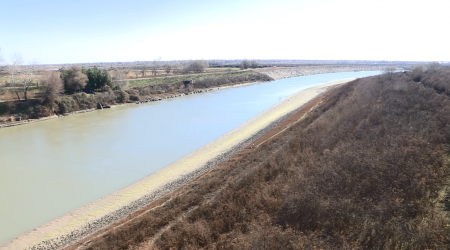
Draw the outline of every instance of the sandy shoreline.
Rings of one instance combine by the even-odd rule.
[[[127,216],[138,209],[143,207],[162,195],[173,190],[212,168],[235,153],[243,148],[277,124],[282,120],[316,97],[323,93],[329,88],[348,81],[344,80],[318,86],[298,92],[285,99],[278,104],[263,112],[223,136],[199,149],[137,182],[125,188],[58,218],[34,230],[23,235],[0,247],[0,249],[58,249],[85,237],[106,226]]]

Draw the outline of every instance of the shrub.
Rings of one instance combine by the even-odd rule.
[[[87,82],[86,88],[91,89],[99,89],[105,86],[108,86],[113,87],[113,83],[112,78],[108,71],[105,69],[100,70],[95,66],[87,70],[83,70],[86,75],[87,75],[88,79],[88,84]]]
[[[255,60],[250,60],[252,61],[247,60],[243,60],[240,64],[240,69],[257,68],[259,67],[259,63]]]
[[[96,101],[89,95],[83,92],[84,93],[79,93],[72,95],[72,97],[76,102],[80,110],[85,109],[95,108],[96,106]]]
[[[129,94],[123,90],[116,90],[118,91],[114,91],[114,93],[116,97],[116,102],[119,103],[125,103],[129,102]]]
[[[200,73],[204,72],[205,68],[209,67],[208,66],[208,64],[206,61],[202,60],[195,60],[188,63],[188,64],[184,66],[183,71],[183,73],[187,73],[191,72],[196,73]]]
[[[140,101],[139,91],[134,89],[130,89],[125,91],[129,94],[129,100],[132,101]]]
[[[42,117],[46,117],[51,115],[54,114],[52,110],[52,107],[50,107],[43,105],[39,105],[39,104],[34,107],[34,113],[38,118]]]
[[[75,100],[69,96],[68,96],[61,98],[62,99],[58,102],[59,112],[62,113],[69,113],[79,109],[77,104]]]
[[[88,79],[86,75],[82,72],[80,67],[76,66],[73,66],[66,70],[63,67],[61,70],[61,78],[63,79],[64,83],[64,87],[67,91],[71,92],[83,89],[86,85],[88,81]]]
[[[41,82],[42,104],[46,106],[51,110],[54,110],[57,106],[57,102],[56,104],[57,99],[62,91],[63,91],[63,85],[59,72],[52,71],[50,72],[44,72]],[[44,112],[39,112],[42,113],[46,113]]]

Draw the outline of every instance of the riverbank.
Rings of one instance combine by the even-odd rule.
[[[252,83],[232,84],[217,87],[202,89],[198,89],[184,93],[167,93],[156,95],[151,95],[151,96],[141,100],[132,102],[109,105],[102,106],[101,108],[93,108],[71,112],[58,115],[54,115],[37,119],[26,119],[12,122],[0,123],[0,129],[3,128],[11,127],[29,124],[52,119],[60,118],[68,116],[90,112],[96,111],[96,110],[112,108],[121,106],[141,104],[160,101],[189,95],[193,95],[202,93],[206,93],[211,91],[224,89],[228,88],[244,86],[252,84],[257,84],[262,82],[250,82]]]
[[[90,107],[86,107],[82,109],[63,113],[59,113],[49,116],[36,119],[27,119],[31,116],[24,114],[11,114],[0,116],[0,129],[3,128],[27,124],[77,114],[93,111],[97,109],[108,108],[116,106],[131,105],[164,100],[189,95],[208,92],[209,91],[232,87],[259,83],[263,81],[267,81],[293,77],[319,74],[345,72],[362,71],[381,71],[386,66],[380,65],[309,65],[308,66],[290,67],[274,67],[255,69],[256,76],[251,76],[225,79],[219,78],[204,78],[198,79],[191,90],[175,90],[171,84],[161,84],[153,86],[134,88],[128,90],[130,98],[130,102],[113,104],[107,103],[111,101],[109,97],[102,97],[102,93],[98,93],[97,97],[93,95],[87,95],[81,98],[84,104],[91,103]],[[19,110],[24,110],[28,109],[26,105]],[[0,106],[0,114],[3,112]],[[111,92],[107,95],[112,96]],[[161,92],[156,94],[152,92]],[[94,99],[89,97],[94,96]]]
[[[232,158],[127,218],[66,249],[71,250],[94,249],[98,250],[217,249],[393,249],[447,249],[450,244],[450,162],[449,156],[450,132],[449,128],[450,98],[449,69],[444,69],[430,70],[418,76],[416,72],[397,72],[391,78],[378,76],[362,78],[331,90],[318,98],[320,102],[301,119],[283,132],[255,148]]]
[[[331,87],[344,82],[340,81],[314,87],[297,93],[289,97],[277,105],[259,114],[234,130],[177,161],[134,184],[124,189],[114,193],[84,207],[78,209],[32,231],[17,238],[0,249],[21,249],[25,248],[36,249],[55,249],[76,241],[110,224],[127,216],[134,211],[148,204],[155,199],[168,192],[191,180],[200,174],[212,168],[244,147],[275,125],[284,117],[293,112]]]
[[[293,77],[319,74],[332,73],[344,72],[359,71],[383,71],[386,66],[384,65],[353,65],[349,66],[345,65],[307,65],[309,66],[287,67],[275,67],[256,69],[255,71],[266,75],[276,80]]]

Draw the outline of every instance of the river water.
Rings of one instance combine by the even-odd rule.
[[[267,109],[293,93],[314,86],[332,81],[378,74],[380,72],[346,72],[298,77],[257,84],[235,87],[145,104],[124,106],[14,127],[0,129],[0,245],[51,220],[113,192],[121,189],[139,180],[225,134],[259,113]]]

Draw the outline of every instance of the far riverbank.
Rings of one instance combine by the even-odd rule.
[[[293,77],[319,74],[343,72],[370,71],[381,71],[386,66],[378,65],[313,65],[311,66],[287,67],[273,67],[257,69],[254,70],[261,75],[250,75],[246,77],[241,77],[234,79],[211,79],[207,78],[199,80],[203,82],[199,86],[195,84],[186,90],[174,90],[167,92],[163,90],[157,90],[162,93],[156,94],[148,94],[139,96],[139,93],[153,93],[150,89],[147,91],[141,87],[139,88],[127,90],[130,97],[130,101],[125,103],[117,103],[111,104],[104,98],[100,98],[93,95],[88,95],[80,96],[84,103],[85,107],[87,102],[92,104],[86,108],[64,113],[54,113],[53,115],[39,118],[30,118],[26,115],[18,114],[12,114],[0,116],[0,129],[3,128],[33,123],[82,113],[91,112],[97,109],[109,108],[117,106],[138,104],[158,101],[175,98],[187,95],[197,94],[230,87],[256,83]],[[212,86],[204,88],[204,84],[212,84]],[[152,85],[146,88],[153,88]],[[94,96],[96,100],[91,100]],[[253,81],[256,79],[262,81]],[[112,91],[109,95],[113,95]]]

